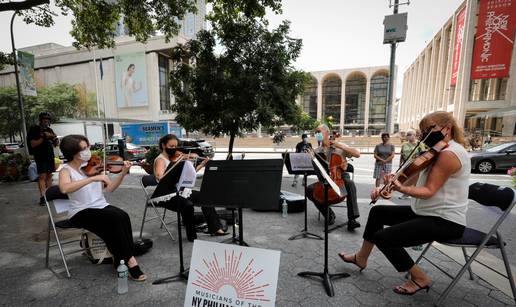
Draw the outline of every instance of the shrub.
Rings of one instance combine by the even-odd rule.
[[[30,164],[30,160],[26,157],[19,153],[13,154],[4,154],[0,156],[0,180],[7,181],[16,181],[21,180],[27,178],[28,167]]]

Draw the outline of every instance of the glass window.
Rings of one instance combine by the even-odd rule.
[[[162,55],[158,55],[159,69],[159,80],[160,102],[160,110],[171,110],[171,97],[169,85],[169,59]]]
[[[369,115],[369,124],[384,124],[386,121],[386,110],[387,100],[388,82],[389,78],[387,72],[375,74],[371,79],[370,90]]]
[[[325,79],[323,83],[322,94],[322,104],[323,120],[330,116],[333,118],[332,122],[338,124],[340,121],[341,97],[342,86],[342,82],[340,78],[336,76],[332,76]]]
[[[505,100],[507,88],[508,78],[493,78],[491,79],[479,79],[471,80],[469,98],[470,101],[486,101]]]
[[[310,116],[315,119],[317,118],[317,81],[314,77],[312,79],[308,85],[306,86],[303,97],[303,104],[302,104],[304,112],[306,112]]]
[[[364,123],[364,115],[366,90],[367,82],[365,77],[361,74],[355,74],[346,79],[345,110],[345,126],[359,125]]]

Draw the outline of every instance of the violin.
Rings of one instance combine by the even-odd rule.
[[[375,204],[379,197],[386,199],[390,199],[392,196],[392,192],[395,186],[394,183],[396,180],[402,184],[419,175],[419,173],[435,162],[441,151],[445,149],[449,145],[444,141],[439,141],[433,146],[428,150],[421,153],[420,155],[413,159],[411,159],[414,150],[410,153],[409,158],[399,168],[388,183],[383,186],[380,190],[377,198],[372,200],[370,204]],[[418,145],[414,149],[420,146]]]
[[[87,164],[81,168],[85,175],[90,176],[88,177],[95,176],[101,174],[104,169],[104,164],[101,157],[97,155],[92,155],[90,159]],[[124,166],[124,161],[122,157],[115,155],[110,156],[106,157],[106,170],[112,173],[116,174],[121,172]],[[132,165],[136,165],[140,163],[131,162]]]
[[[329,160],[329,173],[330,177],[336,184],[340,188],[344,186],[344,182],[343,175],[347,168],[347,160],[339,154],[332,153]],[[318,202],[323,203],[325,202],[325,195],[324,197],[325,189],[324,184],[320,182],[314,183],[313,196]],[[328,189],[327,202],[329,204],[336,204],[342,202],[345,198],[345,196],[340,196],[332,189]],[[324,154],[318,153],[318,156],[326,161],[326,158]]]

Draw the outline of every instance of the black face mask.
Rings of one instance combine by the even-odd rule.
[[[422,135],[422,140],[425,140],[422,142],[428,146],[428,147],[432,147],[445,138],[445,136],[442,132],[442,128],[441,130],[435,131],[430,132],[427,134]],[[425,139],[426,137],[426,141]]]
[[[176,148],[165,148],[165,152],[170,156],[173,157],[175,154],[177,150]]]

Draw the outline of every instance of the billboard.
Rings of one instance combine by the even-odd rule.
[[[128,143],[132,143],[137,145],[141,145],[150,146],[157,145],[160,138],[168,133],[169,123],[167,122],[150,122],[152,123],[147,123],[125,124],[121,125],[122,133],[122,137],[124,137]]]
[[[476,79],[499,78],[507,77],[509,72],[512,50],[514,42],[516,25],[516,0],[481,0],[479,8],[477,31],[474,46],[472,64],[471,78]]]
[[[457,82],[461,53],[462,45],[464,36],[465,16],[466,11],[465,7],[456,15],[455,30],[455,39],[453,52],[453,56],[451,80],[450,85],[455,86]]]
[[[30,53],[17,50],[17,58],[19,73],[20,88],[23,95],[32,96],[37,96],[34,67],[34,55]]]
[[[117,106],[120,108],[146,106],[148,105],[148,99],[147,82],[145,58],[145,52],[137,52],[133,53],[120,55],[115,55],[115,74]]]
[[[278,251],[195,240],[193,248],[184,305],[185,307],[226,306],[259,306],[264,307],[275,306],[277,284],[280,260],[280,252]]]

